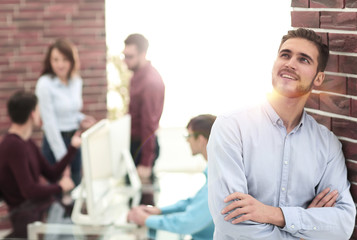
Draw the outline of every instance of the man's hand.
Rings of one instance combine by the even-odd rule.
[[[78,149],[81,145],[81,136],[80,138],[81,133],[80,131],[76,131],[74,135],[72,136],[71,141],[71,145],[76,148]]]
[[[327,188],[325,189],[315,197],[308,207],[308,208],[321,207],[333,207],[335,203],[338,196],[338,191],[336,190],[330,192],[330,188]]]
[[[158,208],[151,205],[140,205],[139,208],[140,208],[147,213],[151,215],[159,215],[161,214],[161,210]]]
[[[86,115],[84,119],[81,121],[80,126],[83,130],[85,130],[89,128],[96,123],[96,119],[94,117],[87,115]]]
[[[64,176],[59,182],[60,187],[61,187],[63,192],[65,193],[73,189],[74,188],[74,184],[71,178],[69,177]]]
[[[240,216],[231,222],[234,224],[249,220],[261,223],[267,223],[275,225],[281,227],[285,227],[285,220],[281,209],[277,207],[273,207],[262,203],[257,200],[251,196],[243,193],[236,192],[231,194],[224,199],[225,204],[232,201],[229,205],[224,208],[221,213],[224,214],[230,212],[224,219],[228,221],[235,217]]]
[[[142,182],[144,182],[150,178],[152,172],[152,168],[150,167],[145,166],[141,165],[138,165],[137,167],[137,171],[140,178],[141,178]]]
[[[64,177],[71,177],[71,170],[70,166],[67,166],[64,171],[62,175]]]
[[[139,207],[135,207],[131,209],[128,214],[127,219],[128,222],[136,223],[136,224],[141,226],[145,226],[145,223],[146,219],[151,215],[149,214]]]

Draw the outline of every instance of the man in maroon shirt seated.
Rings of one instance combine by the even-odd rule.
[[[54,196],[63,193],[70,191],[74,186],[74,184],[69,176],[61,176],[66,167],[73,159],[77,148],[81,145],[81,140],[78,133],[73,137],[67,153],[62,160],[54,165],[50,165],[44,158],[39,149],[31,138],[34,127],[40,127],[41,123],[37,97],[31,93],[20,91],[11,96],[7,104],[8,113],[11,120],[11,125],[7,133],[4,137],[0,145],[0,191],[2,196],[10,209],[10,216],[13,227],[13,232],[7,237],[18,238],[26,238],[27,234],[27,224],[36,221],[41,221],[49,207],[54,200]],[[41,183],[40,176],[42,176],[51,182],[58,182],[58,184],[49,184]]]
[[[142,34],[131,34],[126,38],[123,52],[128,69],[134,73],[130,81],[130,97],[129,112],[131,116],[131,152],[140,177],[145,183],[152,175],[152,169],[155,160],[158,156],[159,148],[157,138],[155,133],[158,128],[163,109],[165,88],[162,78],[158,72],[146,58],[146,54],[148,47],[148,41]]]

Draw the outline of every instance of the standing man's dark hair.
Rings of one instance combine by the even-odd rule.
[[[136,33],[128,36],[125,41],[124,40],[125,45],[134,45],[136,46],[139,53],[143,53],[144,51],[146,54],[149,44],[148,40],[142,35],[137,33]]]
[[[317,68],[319,72],[323,72],[325,69],[328,61],[329,55],[329,49],[327,45],[322,42],[322,38],[313,31],[308,29],[300,28],[296,30],[292,30],[288,31],[288,34],[283,36],[280,44],[279,51],[284,42],[285,42],[289,39],[294,38],[302,38],[311,41],[317,48],[319,53],[318,60],[318,68]]]
[[[216,116],[209,114],[203,114],[201,115],[200,115],[191,119],[187,125],[187,127],[185,128],[189,129],[190,128],[194,133],[194,137],[196,138],[199,136],[197,135],[202,135],[207,139],[208,139],[211,131],[212,126],[216,118]]]
[[[19,124],[24,124],[28,119],[32,111],[34,111],[36,107],[38,100],[35,94],[28,92],[23,91],[21,90],[12,95],[8,101],[7,106],[7,110],[10,118],[12,122]]]

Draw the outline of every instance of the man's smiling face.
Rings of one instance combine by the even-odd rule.
[[[272,70],[272,83],[275,91],[281,95],[292,98],[299,97],[309,93],[314,85],[319,86],[322,82],[324,73],[317,71],[318,63],[318,49],[312,42],[302,38],[291,38],[282,44]]]

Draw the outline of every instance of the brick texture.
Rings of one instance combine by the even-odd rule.
[[[334,72],[338,72],[339,70],[339,66],[338,61],[339,63],[339,57],[338,55],[330,54],[328,62],[326,67],[326,71]]]
[[[357,143],[355,143],[357,139],[357,59],[356,55],[357,51],[357,0],[312,0],[304,1],[292,0],[291,7],[309,8],[310,12],[304,9],[293,9],[291,16],[292,27],[298,27],[319,28],[318,34],[322,37],[324,43],[329,46],[331,53],[326,69],[327,73],[324,83],[319,87],[314,90],[322,92],[314,92],[310,95],[306,104],[307,110],[317,121],[334,132],[337,137],[341,137],[342,149],[346,159],[346,164],[348,171],[348,178],[351,182],[351,192],[354,200],[357,204]],[[351,239],[357,240],[357,232],[356,227]],[[311,109],[320,110],[321,114],[314,113]]]
[[[320,27],[323,28],[329,29],[348,30],[357,30],[357,13],[355,12],[321,12],[320,21]]]
[[[351,116],[357,118],[357,100],[353,99],[351,99]]]
[[[310,7],[313,8],[343,8],[344,6],[344,0],[310,0]]]
[[[347,88],[346,90],[347,84],[347,78],[345,77],[336,76],[330,75],[326,75],[325,79],[323,83],[320,87],[314,89],[318,90],[337,93],[343,94],[346,94]]]
[[[346,7],[349,8],[357,8],[357,1],[355,0],[346,0]]]
[[[320,95],[320,110],[322,110],[328,112],[342,115],[346,116],[350,116],[350,99],[342,96],[338,96],[322,93]]]
[[[351,56],[339,56],[339,71],[343,73],[356,74],[357,74],[357,57]]]
[[[313,93],[311,93],[306,103],[305,107],[315,109],[319,109],[320,107],[320,99],[319,94]]]
[[[347,91],[348,95],[357,96],[357,78],[355,78],[349,77],[347,81]]]
[[[353,53],[357,53],[357,35],[347,34],[338,34],[330,33],[329,36],[329,46],[331,51],[348,52]]]
[[[332,121],[332,130],[336,135],[349,138],[356,139],[357,139],[357,122],[351,121],[344,119],[337,118],[333,118]]]
[[[291,12],[292,26],[295,27],[316,28],[319,28],[319,12],[302,12],[304,11],[294,12],[295,11]]]
[[[291,3],[291,7],[297,7],[308,8],[309,6],[309,0],[292,0]]]
[[[0,4],[0,53],[1,57],[0,64],[0,134],[4,134],[10,122],[6,115],[6,101],[11,94],[17,90],[22,89],[33,91],[42,68],[43,58],[49,44],[59,37],[67,37],[77,46],[81,65],[80,73],[84,82],[83,91],[84,105],[83,110],[85,114],[93,115],[96,119],[106,118],[106,93],[107,89],[106,70],[105,10],[105,0],[90,1],[86,0],[39,0],[2,0]],[[38,136],[36,140],[40,145],[42,134],[39,132],[34,136]]]

